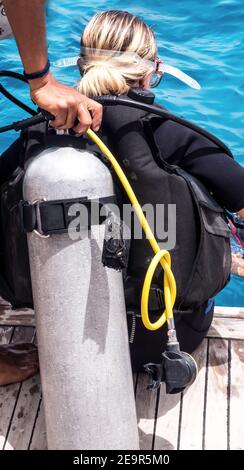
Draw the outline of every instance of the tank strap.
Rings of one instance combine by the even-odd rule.
[[[107,197],[90,200],[86,197],[61,200],[56,200],[48,201],[42,200],[36,201],[30,204],[26,201],[21,200],[19,204],[21,225],[24,232],[31,232],[35,230],[40,236],[48,236],[52,234],[60,234],[69,232],[70,230],[77,231],[76,225],[71,223],[78,217],[77,224],[87,229],[90,229],[92,225],[98,225],[103,223],[107,218],[109,211],[109,207],[101,212],[102,207],[111,204],[116,204],[116,200],[115,196],[109,196]]]

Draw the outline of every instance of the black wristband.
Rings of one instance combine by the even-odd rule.
[[[50,63],[48,59],[47,63],[43,69],[39,71],[31,73],[27,73],[24,71],[23,73],[24,77],[28,80],[30,80],[43,77],[49,70],[50,68]]]

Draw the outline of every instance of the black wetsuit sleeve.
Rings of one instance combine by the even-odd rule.
[[[161,158],[172,164],[178,165],[204,183],[207,188],[221,205],[232,212],[236,212],[244,207],[244,168],[228,155],[220,148],[207,138],[191,130],[180,124],[170,121],[166,121],[155,127],[154,137],[161,154]]]

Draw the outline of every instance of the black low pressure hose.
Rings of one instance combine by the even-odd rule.
[[[167,110],[155,105],[139,101],[133,100],[126,96],[120,96],[109,95],[96,97],[95,96],[94,100],[106,106],[110,106],[119,105],[126,106],[139,109],[147,112],[161,117],[167,120],[173,121],[183,125],[197,132],[203,136],[207,138],[218,146],[222,148],[224,152],[233,158],[233,156],[230,150],[223,142],[213,135],[204,129],[180,117],[181,116],[176,116],[167,111]]]
[[[0,84],[0,93],[4,95],[5,97],[11,101],[16,105],[33,116],[38,113],[35,111],[27,105],[22,102],[6,90],[2,84]]]
[[[22,120],[14,122],[8,125],[4,126],[0,128],[0,133],[2,133],[13,130],[17,132],[29,127],[40,123],[46,121],[54,119],[52,115],[44,111],[37,111],[31,108],[15,97],[12,93],[8,92],[4,86],[0,83],[0,92],[8,99],[22,109],[30,114],[32,117]],[[21,74],[16,72],[2,70],[4,71],[0,71],[0,77],[8,77],[16,79],[24,83],[28,83],[27,79]]]
[[[28,80],[23,76],[25,75],[16,72],[5,70],[1,70],[0,73],[0,77],[9,77],[14,78],[25,83],[28,83]]]
[[[134,108],[142,110],[147,112],[161,117],[165,119],[173,121],[183,125],[197,132],[211,141],[218,146],[223,149],[223,152],[227,154],[233,158],[232,154],[228,147],[220,140],[216,137],[207,131],[188,121],[178,116],[173,115],[166,110],[154,105],[133,100],[129,98],[122,96],[110,96],[106,96],[96,97],[94,99],[105,106],[111,106],[120,105]],[[43,113],[41,112],[37,114],[35,111],[30,109],[29,111],[34,117],[20,121],[4,127],[0,127],[0,133],[5,132],[11,130],[19,131],[23,129],[38,123],[53,119],[52,115],[48,113]],[[14,102],[12,95],[10,99]],[[0,92],[1,90],[1,84],[0,86]]]
[[[37,112],[21,101],[19,100],[9,92],[6,89],[1,83],[0,85],[0,93],[4,95],[4,96],[15,104],[19,107],[33,116],[37,114]],[[14,78],[23,82],[26,83],[27,81],[24,76],[18,73],[9,71],[0,71],[0,77],[9,77]]]
[[[9,125],[0,128],[0,133],[3,133],[11,130],[15,130],[17,132],[34,125],[53,119],[53,118],[50,114],[49,116],[44,114],[43,112],[40,112],[35,115],[29,118],[19,121],[17,121]]]
[[[130,98],[129,96],[123,96],[107,95],[105,96],[99,96],[94,98],[94,100],[106,106],[112,106],[119,105],[126,106],[142,110],[147,112],[178,123],[183,125],[197,132],[211,141],[218,146],[223,149],[223,152],[234,158],[229,148],[219,139],[204,129],[178,116],[173,115],[165,109],[159,106],[153,104]],[[0,128],[0,133],[6,132],[12,130],[18,131],[38,123],[53,119],[52,115],[46,112],[42,113],[43,112],[38,113],[17,99],[0,84],[0,93],[1,93],[18,106],[26,111],[34,117],[19,121]],[[22,75],[18,73],[10,71],[0,71],[0,77],[11,77],[19,80],[23,82],[27,82],[26,78]]]

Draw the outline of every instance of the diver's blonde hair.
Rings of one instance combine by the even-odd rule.
[[[145,62],[132,59],[133,54],[110,54],[105,51],[116,51],[136,53],[140,58],[153,61],[156,57],[157,52],[155,39],[152,30],[141,20],[137,17],[125,11],[113,10],[96,14],[90,21],[83,32],[81,43],[85,52],[81,54],[81,58],[79,62],[82,78],[78,85],[78,90],[85,95],[92,97],[97,95],[118,94],[122,94],[127,92],[130,86],[136,83],[149,73],[149,66]],[[103,53],[96,52],[96,50],[103,50]]]

